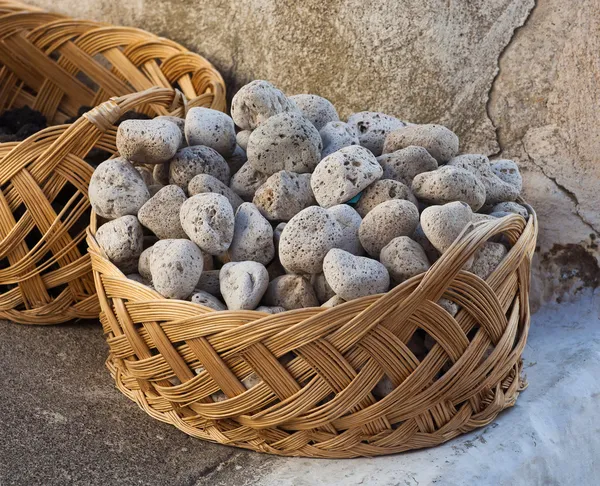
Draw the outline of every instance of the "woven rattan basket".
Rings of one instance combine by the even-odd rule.
[[[98,307],[91,271],[90,259],[85,247],[85,229],[89,220],[87,188],[92,169],[83,159],[93,148],[115,153],[115,122],[127,107],[151,116],[175,111],[184,115],[183,97],[170,94],[165,90],[151,92],[142,96],[131,94],[154,87],[177,88],[188,100],[187,106],[204,106],[222,110],[225,106],[225,90],[222,78],[209,62],[175,43],[138,29],[117,27],[72,19],[30,8],[14,2],[0,1],[0,111],[27,105],[43,113],[51,126],[23,141],[0,144],[0,318],[26,324],[53,324],[77,318],[97,318]],[[94,106],[114,96],[120,97],[80,119],[76,125],[58,125],[76,116],[81,106]]]
[[[521,355],[527,339],[530,317],[528,298],[531,260],[536,245],[537,219],[531,207],[528,221],[517,215],[471,225],[428,271],[403,283],[386,294],[358,299],[330,309],[311,308],[270,315],[252,311],[216,311],[188,302],[166,299],[144,285],[128,279],[106,258],[94,238],[97,222],[92,213],[88,242],[101,309],[101,320],[110,350],[107,365],[120,390],[154,418],[172,424],[193,437],[278,455],[335,458],[382,455],[437,445],[494,420],[500,411],[513,405],[524,384]],[[460,269],[486,240],[502,233],[512,248],[487,281]],[[406,345],[418,328],[437,342],[421,362]],[[371,391],[386,374],[396,389],[378,401]],[[443,296],[459,304],[461,309],[454,318],[434,302]],[[261,382],[247,390],[240,382],[254,372]],[[211,395],[221,390],[229,399],[213,402]]]

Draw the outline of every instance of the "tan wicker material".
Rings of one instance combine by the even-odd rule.
[[[528,301],[531,259],[536,245],[537,221],[532,208],[528,221],[517,215],[471,225],[428,271],[403,283],[386,294],[361,298],[327,310],[320,308],[301,309],[273,315],[250,311],[216,311],[188,302],[166,299],[144,285],[128,279],[106,258],[93,237],[98,223],[92,213],[88,242],[101,309],[101,320],[110,350],[107,365],[120,390],[154,418],[172,424],[193,437],[278,455],[335,458],[381,455],[433,446],[491,422],[500,411],[513,405],[526,384],[522,376],[522,355],[531,321]],[[460,269],[485,241],[502,232],[512,248],[487,281]],[[421,362],[406,345],[418,328],[424,331],[437,342]],[[387,374],[396,389],[379,401],[371,394],[375,386]],[[454,319],[436,303],[443,295],[462,307]],[[247,390],[240,381],[254,372],[261,381]],[[228,399],[214,402],[210,395],[222,390]],[[278,360],[286,355],[291,361]]]
[[[208,61],[173,42],[138,29],[118,27],[71,19],[24,6],[15,2],[0,1],[0,111],[27,105],[42,112],[52,126],[21,142],[0,144],[0,318],[26,324],[55,324],[77,318],[97,318],[98,308],[89,259],[85,246],[85,229],[89,220],[88,183],[93,170],[83,159],[94,148],[116,153],[114,122],[126,111],[132,109],[152,116],[174,112],[184,116],[184,98],[188,99],[187,106],[204,106],[222,110],[226,108],[224,83],[220,75]],[[58,125],[75,116],[80,106],[95,106],[115,96],[120,97],[99,106],[73,125]],[[140,96],[134,93],[154,86],[163,88]],[[167,92],[176,88],[185,96]]]

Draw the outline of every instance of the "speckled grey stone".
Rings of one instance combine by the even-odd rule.
[[[412,146],[419,146],[424,147],[439,164],[448,161],[458,153],[459,147],[459,139],[452,131],[442,125],[430,124],[407,126],[394,131],[387,136],[383,149],[383,153],[389,153]]]
[[[179,129],[181,133],[181,141],[179,146],[179,150],[180,149],[186,146],[187,142],[185,136],[185,119],[179,117],[167,115],[162,115],[154,118],[156,120],[165,120],[175,124]]]
[[[270,314],[275,314],[279,313],[286,312],[286,308],[279,306],[258,306],[255,310],[260,312],[264,312]]]
[[[230,169],[230,174],[234,174],[240,170],[243,165],[247,162],[247,155],[244,149],[238,145],[236,145],[235,149],[232,155],[226,158],[226,161]]]
[[[359,256],[365,254],[364,248],[361,245],[358,232],[362,219],[356,210],[347,204],[340,204],[328,208],[328,213],[333,216],[336,221],[340,224],[342,232],[342,237],[337,247]]]
[[[153,166],[153,174],[154,184],[169,185],[169,162],[161,164],[157,164]]]
[[[227,307],[217,298],[211,294],[205,291],[201,291],[195,290],[193,294],[191,295],[190,300],[193,303],[199,304],[212,309],[219,311],[227,310]]]
[[[187,199],[183,190],[178,185],[168,185],[161,189],[141,207],[138,213],[138,218],[141,224],[152,231],[159,239],[174,239],[187,238],[186,234],[183,230],[180,220],[180,210],[181,206]]]
[[[322,141],[318,131],[312,124],[299,113],[281,113],[270,118],[253,131],[248,140],[247,151],[248,162],[258,171],[270,175],[281,170],[285,170],[300,173],[312,172],[321,159]]]
[[[323,147],[321,157],[323,158],[344,147],[354,145],[359,145],[360,143],[358,137],[352,128],[347,123],[340,121],[328,122],[319,132],[323,143]]]
[[[488,278],[507,254],[507,250],[505,246],[499,243],[491,242],[488,241],[475,253],[473,263],[469,271],[475,274],[484,280]]]
[[[383,170],[372,153],[363,147],[359,146],[349,146],[341,149],[323,159],[316,167],[311,178],[311,186],[317,202],[323,207],[328,207],[345,202],[351,199],[369,185],[380,178],[383,174]]]
[[[139,257],[138,264],[138,271],[141,276],[146,280],[151,281],[152,277],[150,266],[151,258],[153,250],[153,245],[143,250]]]
[[[313,124],[317,130],[321,130],[327,123],[332,122],[339,121],[339,116],[333,104],[325,98],[311,94],[297,94],[289,97],[296,105],[304,117],[308,119]]]
[[[216,296],[220,295],[220,282],[219,278],[220,270],[208,270],[204,269],[195,287],[195,291],[204,291]]]
[[[412,277],[428,270],[431,265],[424,250],[417,242],[406,236],[402,236],[393,239],[381,250],[380,257],[380,261],[386,268],[395,284],[399,284]]]
[[[472,221],[472,212],[469,206],[465,203],[456,201],[442,206],[431,206],[425,209],[421,215],[421,226],[427,238],[440,253],[442,253],[447,250],[464,228],[468,224]]]
[[[516,191],[520,193],[522,189],[522,177],[518,166],[515,161],[507,159],[499,159],[490,161],[492,170],[496,175],[505,182],[515,187]]]
[[[131,262],[135,262],[133,269],[137,268],[137,261],[143,250],[143,230],[137,218],[131,215],[126,215],[108,222],[99,227],[95,236],[96,240],[101,248],[103,249],[110,261],[120,268],[127,269],[131,268]]]
[[[260,263],[266,265],[272,260],[275,254],[275,249],[273,235],[273,230],[270,224],[262,215],[256,206],[251,203],[243,203],[237,210],[235,214],[234,233],[232,241],[228,251],[228,255],[231,261],[255,261]]]
[[[154,245],[150,260],[150,266],[152,277],[152,282],[157,292],[167,298],[178,299],[186,299],[193,291],[200,277],[203,267],[203,255],[199,248],[192,242],[186,239],[166,239],[159,241]]]
[[[135,166],[135,168],[141,176],[144,182],[147,186],[153,185],[154,181],[152,173],[147,167],[143,166]]]
[[[225,196],[231,204],[232,208],[235,212],[239,206],[244,202],[231,188],[224,184],[216,178],[208,174],[197,174],[190,182],[188,186],[188,194],[191,196],[204,193],[216,193]]]
[[[236,136],[234,123],[230,116],[222,112],[208,108],[202,107],[193,107],[188,110],[185,120],[185,134],[188,145],[193,146],[207,146],[212,148],[226,158],[231,156],[234,152],[236,145]]]
[[[473,213],[472,218],[472,222],[474,223],[484,221],[489,221],[494,220],[497,218],[495,216],[486,214],[477,213]]]
[[[189,238],[204,251],[212,255],[218,255],[226,251],[232,242],[234,230],[234,213],[230,203],[225,196],[213,193],[206,193],[193,196],[183,203],[180,210],[180,218],[183,229]]]
[[[301,211],[288,222],[281,234],[279,246],[279,254],[281,263],[287,271],[300,274],[315,274],[321,272],[323,259],[329,250],[339,246],[342,240],[343,234],[341,226],[334,217],[321,207],[312,206]]]
[[[518,214],[522,216],[527,219],[529,214],[527,209],[523,206],[517,203],[513,202],[503,202],[496,205],[492,207],[491,213],[495,216],[503,216],[508,215],[513,213]]]
[[[256,171],[250,163],[246,162],[231,178],[230,185],[231,189],[245,201],[252,201],[257,189],[267,180],[269,176],[258,171]]]
[[[130,161],[147,164],[156,164],[166,162],[174,156],[181,143],[181,132],[177,125],[165,119],[156,119],[148,120],[132,119],[123,121],[117,129],[116,146],[121,156]]]
[[[319,306],[318,300],[310,283],[300,275],[283,275],[272,280],[269,284],[263,300],[265,305],[272,306],[280,306],[288,310],[309,307],[315,307]]]
[[[265,293],[269,284],[268,273],[264,265],[253,261],[247,261],[243,262],[231,262],[224,265],[220,272],[220,286],[221,294],[229,310],[251,310],[256,308]]]
[[[381,154],[377,159],[383,169],[383,174],[382,179],[391,179],[399,181],[410,187],[415,176],[421,173],[435,170],[439,167],[437,162],[424,147],[414,146],[407,147],[390,153]]]
[[[253,130],[271,117],[279,113],[288,112],[298,112],[297,106],[287,98],[285,94],[267,81],[261,80],[255,80],[245,85],[234,95],[231,105],[231,115],[236,125],[243,130]]]
[[[313,287],[318,300],[320,304],[322,304],[332,298],[335,294],[335,293],[330,286],[327,281],[323,273],[322,273],[311,276],[311,283]]]
[[[258,188],[253,198],[253,202],[263,215],[268,219],[272,221],[287,221],[302,210],[316,203],[310,184],[311,174],[299,174],[282,170],[270,176],[264,184]]]
[[[463,154],[449,160],[447,165],[461,168],[470,172],[478,178],[485,188],[486,195],[485,202],[486,206],[492,206],[500,202],[513,201],[519,196],[519,191],[516,186],[508,183],[498,177],[492,169],[489,160],[485,155],[475,154]]]
[[[339,296],[335,295],[321,305],[321,307],[326,308],[330,308],[345,303],[346,301]]]
[[[252,131],[253,130],[240,130],[236,135],[236,139],[238,146],[240,146],[244,151],[244,153],[247,149],[247,146],[248,140]]]
[[[486,189],[477,176],[467,170],[457,167],[447,166],[443,166],[436,170],[418,174],[413,180],[411,188],[413,193],[417,198],[425,203],[439,205],[455,201],[462,201],[468,204],[474,212],[482,207],[486,200]]]
[[[378,258],[382,248],[388,244],[391,240],[399,236],[409,236],[413,234],[419,222],[419,215],[417,207],[409,201],[397,199],[382,202],[374,208],[364,217],[359,229],[359,236],[361,244],[368,254],[375,258]]]
[[[325,278],[337,296],[347,301],[368,295],[383,293],[389,289],[390,281],[388,271],[382,263],[367,257],[356,256],[340,249],[331,249],[326,256],[323,265]]]
[[[212,148],[204,146],[193,146],[184,148],[177,152],[173,158],[169,161],[169,183],[178,185],[186,192],[191,179],[195,176],[203,173],[211,175],[225,184],[229,184],[230,176],[230,172],[228,164],[222,156]]]
[[[359,139],[360,144],[371,151],[376,156],[381,155],[387,135],[395,130],[405,126],[403,122],[396,118],[386,114],[377,112],[363,111],[365,112],[354,113],[349,117],[347,122]]]
[[[105,161],[98,165],[91,177],[88,194],[92,208],[98,215],[107,219],[112,219],[127,215],[135,215],[142,206],[150,197],[149,191],[140,174],[131,163],[120,157]]]
[[[418,201],[411,192],[410,188],[401,182],[390,179],[382,179],[374,182],[363,190],[359,200],[355,206],[356,211],[364,218],[369,211],[379,204],[388,200],[399,199],[410,201],[417,207]]]

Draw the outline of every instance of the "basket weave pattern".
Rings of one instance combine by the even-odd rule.
[[[386,294],[361,298],[330,309],[317,308],[301,309],[273,315],[250,311],[216,311],[188,302],[164,299],[152,289],[126,278],[105,256],[93,237],[97,224],[94,214],[87,239],[101,306],[101,320],[110,350],[107,365],[120,390],[154,418],[172,424],[193,437],[278,455],[335,458],[382,455],[437,445],[494,420],[499,412],[513,405],[526,384],[522,376],[521,354],[526,342],[530,319],[528,299],[531,260],[535,247],[538,225],[533,209],[528,221],[517,215],[471,225],[428,271],[403,283]],[[502,233],[512,246],[507,256],[486,281],[461,269],[485,240]],[[423,330],[437,342],[420,362],[406,345],[418,328]],[[371,392],[386,374],[396,389],[378,401]],[[462,308],[454,318],[435,303],[443,296],[456,302]],[[255,372],[261,382],[247,390],[240,381]],[[221,390],[228,399],[214,402],[210,396]]]
[[[188,106],[203,106],[221,110],[226,108],[224,83],[220,75],[208,61],[173,42],[138,29],[118,27],[71,19],[13,2],[0,1],[0,111],[27,105],[46,116],[50,127],[22,141],[0,144],[0,318],[27,324],[53,324],[77,318],[96,318],[98,310],[89,257],[85,248],[85,228],[89,220],[88,184],[93,170],[83,159],[94,148],[116,153],[114,122],[128,110],[135,110],[151,116],[174,113],[185,116],[185,98]],[[76,115],[81,106],[96,106],[112,97],[119,97],[98,107],[72,125],[57,125]],[[140,97],[134,93],[156,87],[166,88]],[[185,96],[167,94],[175,87]]]

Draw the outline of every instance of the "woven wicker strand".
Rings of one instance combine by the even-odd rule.
[[[116,152],[114,123],[129,109],[153,116],[174,113],[184,117],[186,107],[201,106],[222,110],[226,108],[224,83],[220,75],[208,61],[173,42],[138,29],[111,26],[88,21],[74,20],[14,2],[0,1],[0,112],[25,105],[42,112],[52,126],[19,143],[0,143],[0,318],[26,324],[54,324],[78,318],[97,318],[98,309],[89,256],[85,247],[85,229],[89,220],[88,184],[93,169],[83,160],[92,149],[102,149],[112,154]],[[65,120],[76,116],[81,106],[97,106],[74,124],[64,126]]]
[[[527,383],[521,376],[521,355],[527,339],[530,317],[528,298],[531,260],[536,244],[537,218],[530,207],[528,221],[517,215],[471,225],[427,272],[409,279],[386,294],[361,298],[330,309],[317,308],[301,309],[273,315],[252,311],[214,311],[194,303],[164,299],[152,289],[126,278],[105,256],[93,238],[98,224],[93,213],[87,240],[101,307],[101,320],[110,350],[107,365],[120,390],[153,417],[198,438],[277,455],[334,458],[381,455],[433,446],[491,422],[501,410],[512,406]],[[502,233],[511,245],[509,253],[486,281],[460,269],[485,241]],[[421,362],[406,345],[418,328],[424,330],[437,342]],[[394,391],[378,401],[371,392],[384,375],[395,385]],[[454,301],[462,308],[454,318],[436,303],[442,296]],[[241,380],[254,372],[262,380],[247,391]],[[228,399],[214,403],[210,396],[221,390]]]

